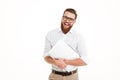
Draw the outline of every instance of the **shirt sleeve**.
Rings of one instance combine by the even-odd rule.
[[[87,64],[89,63],[87,52],[87,50],[85,46],[85,42],[82,36],[79,35],[78,37],[78,41],[77,46],[78,53],[81,59]]]
[[[43,57],[48,56],[48,53],[51,49],[52,48],[51,43],[48,38],[49,37],[48,34],[45,38],[45,42],[44,51]]]

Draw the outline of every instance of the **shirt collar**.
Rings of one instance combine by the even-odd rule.
[[[73,29],[71,27],[71,30],[67,33],[73,33]],[[61,28],[58,28],[58,32],[62,32]]]

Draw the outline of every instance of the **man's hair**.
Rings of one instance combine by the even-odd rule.
[[[76,10],[71,8],[66,8],[68,9],[65,9],[64,13],[67,11],[71,13],[75,14],[75,18],[76,20],[77,16]]]

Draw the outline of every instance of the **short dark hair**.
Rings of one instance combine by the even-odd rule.
[[[64,13],[67,11],[71,13],[75,14],[75,20],[77,18],[77,14],[75,9],[71,8],[66,8],[68,9],[65,9]]]

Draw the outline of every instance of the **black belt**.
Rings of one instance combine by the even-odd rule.
[[[68,72],[63,72],[52,70],[52,73],[60,75],[65,76],[71,75],[77,72],[77,70],[72,71]]]

